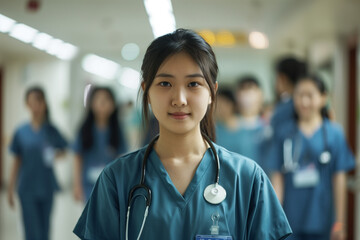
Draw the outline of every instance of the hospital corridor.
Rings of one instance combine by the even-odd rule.
[[[360,240],[360,0],[107,0],[67,1],[45,0],[0,0],[0,240],[77,240],[155,239],[298,240]]]

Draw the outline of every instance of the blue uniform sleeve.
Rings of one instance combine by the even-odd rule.
[[[9,148],[12,153],[18,156],[21,155],[21,150],[20,135],[19,131],[16,131],[13,138]]]
[[[345,171],[349,171],[353,169],[354,169],[355,165],[354,155],[352,153],[348,145],[345,137],[342,130],[338,127],[337,132],[336,143],[334,147],[334,154],[335,168],[335,172]]]
[[[104,170],[97,181],[90,198],[87,203],[84,210],[73,231],[81,240],[109,240],[120,239],[120,229],[118,197],[115,185],[112,179]]]
[[[254,183],[253,190],[251,194],[251,204],[247,223],[248,235],[247,239],[261,240],[265,239],[270,240],[279,240],[286,239],[292,232],[292,231],[282,207],[279,202],[274,190],[269,180],[261,169],[257,169],[256,175]]]
[[[65,149],[67,146],[68,145],[66,140],[65,139],[55,127],[51,127],[51,133],[52,143],[54,146],[55,147],[59,149]]]

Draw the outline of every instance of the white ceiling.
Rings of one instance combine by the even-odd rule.
[[[177,27],[190,28],[198,31],[205,29],[216,30],[227,30],[246,33],[252,30],[260,30],[268,35],[271,47],[267,50],[255,50],[246,45],[239,45],[232,48],[216,47],[215,51],[219,60],[228,63],[234,62],[233,66],[227,66],[225,74],[234,75],[237,70],[236,63],[246,60],[247,55],[266,56],[290,50],[305,50],[311,41],[318,38],[332,38],[341,34],[347,34],[356,29],[360,29],[360,0],[172,0]],[[41,0],[41,6],[38,12],[30,12],[26,10],[26,0],[0,0],[0,13],[75,45],[79,47],[82,53],[93,53],[117,61],[122,65],[139,69],[142,57],[149,43],[154,39],[142,0]],[[44,58],[49,56],[29,46],[0,33],[0,53],[6,56],[27,56]],[[128,62],[121,58],[121,49],[123,45],[130,42],[136,43],[141,47],[140,56],[135,60]]]

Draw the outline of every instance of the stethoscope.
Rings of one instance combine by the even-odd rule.
[[[140,196],[144,197],[146,202],[146,206],[142,223],[137,239],[140,239],[141,233],[142,233],[149,210],[151,203],[152,196],[151,195],[151,190],[145,183],[146,168],[147,160],[153,147],[155,143],[158,140],[159,136],[158,134],[149,144],[146,150],[143,158],[142,167],[141,179],[139,184],[134,186],[130,191],[129,195],[128,204],[127,216],[126,223],[126,240],[128,240],[128,233],[131,205],[133,201],[136,197]],[[203,196],[204,196],[205,200],[211,204],[218,204],[222,202],[226,197],[226,190],[219,184],[220,162],[214,146],[210,139],[204,134],[203,135],[204,139],[206,140],[210,147],[213,153],[217,165],[216,172],[215,183],[211,184],[205,188]],[[140,189],[144,189],[147,194],[136,195],[134,198],[134,192]]]
[[[300,152],[302,147],[302,143],[300,134],[297,134],[295,141],[295,147],[293,152],[293,142],[291,138],[287,138],[284,140],[283,147],[283,153],[284,163],[283,168],[284,172],[291,172],[295,171],[298,167],[299,166],[299,162]],[[322,133],[324,141],[324,149],[322,153],[320,154],[319,158],[319,162],[324,165],[329,163],[331,160],[331,153],[330,153],[327,141],[327,135],[325,127],[325,124],[323,124],[322,129]]]

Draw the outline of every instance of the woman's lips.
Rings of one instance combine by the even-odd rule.
[[[174,113],[169,113],[170,116],[175,119],[180,120],[187,118],[190,114],[191,113],[180,112],[176,112]]]

